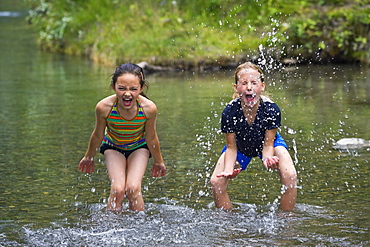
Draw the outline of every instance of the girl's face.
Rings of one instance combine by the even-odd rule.
[[[265,84],[261,80],[261,75],[258,71],[253,69],[247,68],[248,69],[243,69],[237,74],[238,80],[237,79],[237,84],[234,84],[234,89],[236,93],[240,96],[243,104],[248,107],[252,107],[256,105],[258,102],[260,98],[261,93],[263,92],[265,88]]]
[[[132,108],[135,104],[138,97],[142,91],[143,90],[140,84],[140,82],[139,78],[135,75],[129,73],[125,73],[117,78],[117,81],[114,88],[115,91],[118,99],[118,104],[119,104],[124,107],[123,108],[128,110]]]

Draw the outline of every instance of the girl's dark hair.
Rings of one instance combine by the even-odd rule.
[[[146,89],[148,89],[148,86],[146,82],[143,69],[139,66],[135,64],[129,63],[124,63],[126,64],[122,64],[116,68],[115,72],[112,74],[111,87],[114,89],[118,78],[119,77],[124,74],[128,74],[127,73],[135,75],[139,78],[141,88]],[[143,90],[140,94],[145,97],[148,98],[144,92]]]

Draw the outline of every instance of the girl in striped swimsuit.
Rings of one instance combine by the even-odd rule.
[[[95,128],[91,135],[89,145],[85,155],[80,162],[78,168],[82,171],[87,173],[94,172],[94,157],[99,147],[102,154],[104,154],[111,184],[110,196],[108,200],[107,209],[114,211],[121,211],[124,198],[128,198],[130,209],[134,211],[144,211],[144,202],[142,196],[141,187],[142,179],[144,175],[149,157],[152,156],[154,160],[153,167],[150,174],[156,177],[165,175],[166,170],[161,153],[158,137],[156,131],[156,123],[157,109],[155,104],[144,95],[143,91],[146,87],[144,74],[142,68],[134,64],[126,63],[118,67],[112,77],[111,86],[115,94],[107,97],[100,101],[96,106],[96,119]]]

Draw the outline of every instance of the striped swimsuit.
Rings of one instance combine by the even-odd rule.
[[[144,112],[139,100],[137,100],[138,112],[135,118],[131,120],[126,120],[119,114],[117,105],[118,99],[114,103],[111,111],[106,120],[107,121],[107,125],[104,138],[102,144],[107,144],[114,147],[125,151],[129,151],[140,147],[146,144],[145,133],[145,124],[147,120]]]

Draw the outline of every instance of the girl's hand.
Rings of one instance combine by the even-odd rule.
[[[94,172],[94,160],[91,158],[83,157],[78,166],[78,169],[83,172],[87,173],[91,173]]]
[[[279,158],[276,156],[269,156],[271,157],[263,158],[262,161],[264,165],[267,169],[276,169],[278,168]]]
[[[236,168],[238,169],[234,169],[232,173],[228,173],[222,172],[221,173],[216,175],[216,177],[225,177],[231,179],[235,178],[242,170],[242,168]]]
[[[151,175],[154,177],[163,176],[166,174],[166,165],[165,167],[164,163],[154,163],[151,171]]]

